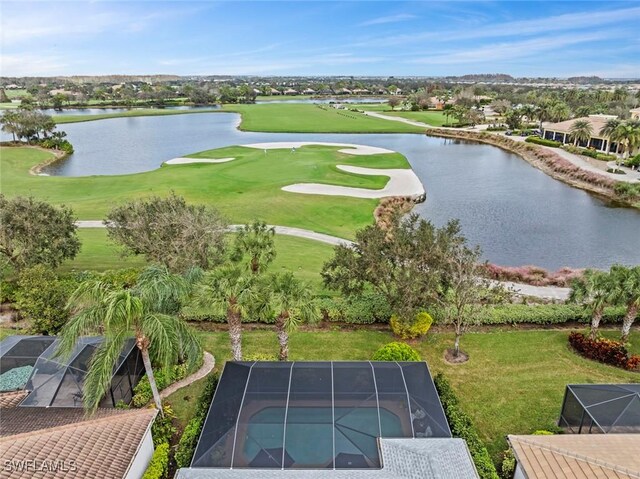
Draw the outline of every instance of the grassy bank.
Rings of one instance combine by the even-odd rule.
[[[272,104],[240,105],[224,105],[223,111],[239,112],[242,116],[242,121],[239,128],[244,131],[271,132],[314,133],[423,133],[424,129],[416,126],[370,117],[363,114],[346,110],[338,110],[327,105],[274,103]]]
[[[219,109],[209,108],[182,110],[158,109],[150,108],[137,108],[121,112],[108,113],[91,115],[58,115],[54,117],[56,124],[62,124],[82,122],[92,121],[115,118],[130,117],[153,116],[161,116],[187,114],[200,113],[206,113],[219,112]]]
[[[292,271],[299,278],[310,283],[317,294],[328,293],[323,289],[320,273],[323,263],[331,257],[333,251],[332,246],[321,242],[294,237],[277,235],[275,239],[276,258],[269,268],[270,272]],[[142,256],[122,256],[120,248],[108,239],[106,230],[102,228],[84,228],[77,231],[82,244],[81,251],[74,260],[65,262],[60,268],[62,272],[89,270],[102,271],[106,270],[133,267],[143,267],[146,263]]]
[[[336,165],[341,164],[379,168],[408,168],[408,161],[400,154],[361,156],[339,153],[335,147],[307,146],[292,153],[289,149],[264,151],[250,148],[232,147],[199,153],[193,156],[205,158],[236,157],[234,161],[218,164],[197,164],[166,166],[149,172],[127,175],[76,177],[46,177],[29,175],[29,168],[50,158],[50,153],[30,148],[0,148],[2,158],[0,188],[6,196],[31,195],[55,204],[66,204],[72,207],[80,219],[102,219],[112,206],[130,199],[153,195],[165,195],[172,191],[192,202],[209,204],[218,208],[233,223],[244,223],[259,218],[273,224],[299,227],[351,239],[356,230],[370,223],[379,200],[289,193],[282,191],[281,187],[295,183],[322,183],[345,186],[380,189],[388,182],[388,177],[355,175],[337,170]]]
[[[495,332],[468,334],[462,340],[462,348],[471,355],[468,363],[453,366],[446,363],[443,358],[444,350],[452,345],[453,335],[449,333],[432,333],[424,340],[413,345],[429,363],[432,374],[442,371],[449,378],[460,398],[463,409],[470,414],[495,458],[506,447],[505,434],[528,434],[537,429],[552,428],[558,419],[566,383],[601,383],[640,382],[640,375],[583,359],[569,350],[567,346],[568,331],[496,331]],[[291,336],[291,360],[368,360],[377,348],[394,339],[387,331],[336,331],[298,331]],[[273,331],[256,330],[243,333],[244,355],[275,354],[279,345]],[[216,356],[218,370],[230,358],[227,332],[201,332],[204,347]],[[195,385],[188,390],[178,391],[169,398],[179,412],[181,422],[186,422],[190,414],[188,404],[194,404],[202,385]],[[636,352],[640,348],[640,331],[634,331],[630,339]],[[607,335],[615,336],[617,332],[608,330]]]
[[[447,119],[442,111],[416,111],[392,110],[390,106],[386,103],[373,105],[367,104],[355,106],[359,109],[366,111],[371,111],[381,113],[385,115],[399,117],[422,122],[432,126],[443,126],[448,123],[453,124],[457,123],[457,120],[451,117]]]

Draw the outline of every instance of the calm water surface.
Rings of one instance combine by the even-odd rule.
[[[237,114],[203,113],[204,114],[155,117],[121,118],[63,125],[76,153],[49,170],[50,174],[69,176],[133,173],[155,169],[165,160],[202,150],[238,144],[268,141],[318,141],[360,143],[392,149],[405,155],[425,186],[428,200],[413,210],[440,226],[453,218],[460,218],[464,233],[471,242],[481,246],[486,259],[497,264],[510,265],[534,264],[548,268],[593,266],[605,268],[613,263],[640,264],[640,211],[623,208],[613,208],[594,196],[556,181],[528,164],[517,156],[491,146],[408,134],[277,134],[240,132],[236,128],[240,118]]]

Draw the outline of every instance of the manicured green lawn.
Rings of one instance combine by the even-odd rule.
[[[417,111],[391,110],[388,104],[378,104],[374,105],[358,105],[357,108],[367,111],[373,111],[385,114],[385,115],[406,118],[411,120],[418,121],[434,126],[444,126],[447,122],[450,124],[457,123],[457,120],[452,117],[446,118],[442,111]]]
[[[232,111],[242,113],[242,122],[239,128],[245,131],[319,133],[424,133],[423,128],[392,121],[370,117],[360,113],[344,110],[339,110],[326,105],[302,104],[274,104],[236,105],[224,105],[224,111]]]
[[[219,112],[219,109],[209,109],[179,110],[144,108],[135,108],[130,110],[121,112],[109,113],[90,115],[59,115],[54,117],[56,124],[61,124],[83,122],[91,121],[114,118],[127,117],[154,116],[179,115],[183,114],[206,113]]]
[[[271,95],[267,96],[259,95],[256,98],[257,101],[272,101],[295,100],[304,100],[311,99],[311,95]]]
[[[452,346],[453,335],[448,333],[432,333],[424,340],[413,345],[428,363],[432,374],[443,372],[451,381],[459,397],[464,410],[470,414],[493,455],[497,457],[506,446],[505,435],[510,434],[527,434],[539,429],[552,428],[558,419],[566,383],[605,383],[640,382],[640,374],[625,371],[584,359],[571,352],[567,346],[568,331],[501,331],[468,334],[462,338],[462,348],[471,356],[467,364],[449,365],[442,359],[445,349]],[[291,360],[368,360],[377,348],[393,339],[390,333],[383,331],[316,330],[292,333],[290,356]],[[243,335],[244,355],[265,354],[276,354],[278,345],[276,335],[271,331],[246,331]],[[214,353],[219,371],[230,356],[227,332],[201,332],[204,349]],[[196,399],[198,391],[191,390],[184,394],[179,390],[168,401],[184,402],[185,394]],[[636,330],[630,339],[635,346],[640,345],[640,331]],[[189,411],[181,404],[181,411]]]
[[[333,246],[321,242],[288,236],[276,235],[275,240],[276,258],[269,267],[269,271],[274,273],[288,271],[293,272],[298,278],[310,283],[317,294],[331,294],[323,289],[320,273],[322,266],[332,255]],[[108,239],[105,228],[82,228],[77,231],[82,244],[81,251],[73,261],[68,261],[59,269],[63,272],[89,270],[100,271],[131,267],[143,267],[146,263],[142,256],[121,256],[119,247]]]
[[[154,195],[165,195],[172,191],[192,202],[209,204],[216,207],[233,223],[246,223],[258,218],[272,224],[294,226],[351,239],[356,230],[370,223],[379,200],[291,193],[282,191],[281,187],[295,183],[313,182],[376,189],[382,188],[388,181],[387,177],[357,175],[340,171],[335,166],[341,164],[382,168],[405,168],[410,165],[401,154],[358,156],[339,153],[335,147],[308,146],[293,152],[289,149],[264,151],[242,147],[232,147],[200,153],[192,156],[216,158],[235,157],[234,161],[218,164],[197,164],[165,166],[149,172],[127,175],[76,177],[46,177],[30,175],[27,169],[51,157],[49,153],[29,148],[1,148],[0,190],[9,197],[29,194],[56,204],[66,204],[71,206],[80,219],[102,219],[112,206],[130,199]]]

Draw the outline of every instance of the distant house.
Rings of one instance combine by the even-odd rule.
[[[337,90],[336,93],[342,95],[351,95],[353,92],[350,90],[346,88],[341,88]]]
[[[306,95],[312,95],[316,93],[316,91],[310,88],[306,88],[302,93]]]
[[[513,435],[507,436],[516,460],[516,468],[514,479],[540,479],[563,478],[584,479],[601,478],[634,479],[640,477],[640,434],[597,434],[593,435],[563,434],[561,435]]]
[[[359,95],[368,94],[370,93],[370,91],[366,89],[354,89],[353,92],[353,94]]]
[[[298,91],[291,88],[289,88],[284,91],[285,96],[286,95],[298,95],[299,93]]]
[[[636,120],[640,120],[640,108],[635,108],[630,110],[631,116],[631,118]]]
[[[578,143],[579,146],[591,148],[604,152],[609,151],[617,153],[618,145],[614,143],[609,144],[609,140],[607,136],[600,133],[608,120],[618,118],[614,115],[590,115],[586,117],[577,118],[556,123],[543,123],[543,138],[551,140],[558,141],[564,144],[571,144],[575,142],[571,137],[571,129],[575,122],[581,120],[586,121],[591,125],[592,135],[588,141]]]
[[[10,84],[6,86],[5,85],[5,89],[18,89],[23,88],[16,84]]]
[[[54,89],[49,91],[49,95],[54,96],[59,94],[67,96],[72,96],[76,95],[76,93],[68,90],[60,89]]]
[[[153,455],[154,449],[151,426],[158,412],[154,409],[121,410],[117,409],[99,409],[91,416],[87,416],[83,409],[73,408],[41,408],[31,409],[5,406],[9,403],[2,398],[7,395],[14,396],[18,393],[1,393],[0,398],[2,420],[0,424],[0,455],[3,461],[3,479],[21,479],[29,477],[77,479],[89,477],[99,477],[103,479],[141,479]]]
[[[270,94],[274,96],[278,95],[282,95],[282,92],[274,88],[271,88],[270,90]]]

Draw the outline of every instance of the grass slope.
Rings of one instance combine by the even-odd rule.
[[[127,117],[156,116],[177,115],[183,114],[204,113],[220,112],[220,109],[207,108],[188,110],[173,110],[146,108],[139,108],[121,112],[109,113],[90,115],[58,115],[54,117],[56,124],[61,124],[83,122],[114,118]]]
[[[222,110],[237,112],[242,115],[242,121],[239,128],[245,131],[270,132],[323,133],[423,133],[424,129],[416,126],[370,117],[360,113],[332,108],[327,105],[301,104],[274,104],[236,105],[225,105]]]
[[[327,244],[301,238],[277,235],[275,239],[276,258],[269,268],[269,272],[278,272],[291,271],[299,278],[311,284],[316,293],[329,293],[323,289],[320,273],[322,266],[332,255],[333,247]],[[146,262],[142,256],[121,256],[121,250],[116,244],[109,240],[105,229],[99,228],[78,229],[78,234],[82,244],[81,251],[73,261],[68,261],[59,268],[62,272],[90,270],[102,271],[110,269],[114,269],[145,266]],[[233,235],[228,235],[230,241]]]
[[[372,111],[381,113],[385,115],[399,117],[422,122],[432,126],[442,126],[449,122],[450,124],[457,123],[457,120],[451,117],[446,118],[442,111],[417,111],[391,110],[388,104],[370,105],[358,105],[357,108],[367,111]]]
[[[460,398],[463,409],[470,414],[487,444],[492,455],[496,458],[506,446],[505,435],[510,434],[529,434],[536,430],[553,427],[559,416],[566,383],[605,383],[640,382],[640,374],[625,371],[584,359],[571,352],[567,346],[567,331],[500,331],[465,335],[461,346],[471,355],[468,364],[449,366],[443,359],[444,350],[452,345],[454,335],[446,333],[431,333],[425,340],[413,345],[429,364],[432,374],[442,371],[451,381]],[[389,333],[382,331],[322,331],[300,331],[292,334],[290,358],[294,360],[368,360],[377,348],[394,339]],[[276,334],[271,331],[246,331],[243,335],[244,354],[275,354],[278,346]],[[220,371],[224,362],[230,358],[227,332],[201,332],[204,348],[216,355],[217,367]],[[178,391],[168,399],[182,414],[191,414],[185,403],[195,404],[201,386],[197,386],[186,392]],[[640,331],[634,331],[630,340],[635,346],[640,345]],[[181,422],[189,419],[181,416]]]
[[[6,196],[31,195],[55,204],[66,204],[71,206],[80,219],[102,219],[112,206],[130,199],[154,195],[167,195],[171,190],[192,202],[209,204],[216,207],[233,223],[243,223],[259,218],[273,224],[299,227],[347,238],[352,238],[355,230],[370,223],[378,200],[290,193],[282,191],[281,187],[292,183],[309,182],[378,189],[386,184],[388,177],[356,175],[338,170],[335,165],[342,164],[380,168],[407,168],[409,164],[401,154],[358,156],[339,153],[335,147],[307,146],[292,153],[289,149],[268,151],[239,147],[232,147],[198,153],[193,157],[212,158],[236,157],[235,161],[219,164],[197,164],[165,166],[149,172],[129,175],[77,177],[46,177],[29,175],[28,168],[52,157],[50,153],[30,148],[0,148],[0,189]]]

